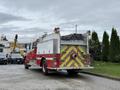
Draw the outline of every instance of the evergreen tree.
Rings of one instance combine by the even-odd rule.
[[[119,48],[119,35],[118,37],[117,32],[115,28],[112,28],[112,30],[110,42],[110,55],[109,53],[110,56],[109,57],[112,62],[118,62],[119,61],[118,56],[120,54],[119,51],[120,53]]]
[[[109,51],[109,36],[106,31],[105,31],[103,35],[102,48],[102,60],[104,61],[108,61]]]
[[[94,31],[93,33],[92,31],[92,36],[90,42],[89,40],[90,49],[90,53],[93,59],[96,60],[100,60],[101,58],[101,47],[98,37],[97,33]]]
[[[119,54],[119,36],[117,34],[116,39],[116,54]]]
[[[120,62],[120,50],[119,52],[120,48],[119,37],[118,35],[116,38],[116,54],[114,62]]]
[[[120,37],[119,39],[119,55],[120,53]]]

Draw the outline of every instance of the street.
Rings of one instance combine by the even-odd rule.
[[[68,74],[64,72],[54,73],[53,73],[48,76],[43,75],[42,71],[39,69],[35,69],[25,70],[23,65],[0,65],[0,90],[120,90],[120,82],[118,81],[111,80],[99,77],[88,75],[80,73],[80,74],[76,76],[72,76],[66,75]]]

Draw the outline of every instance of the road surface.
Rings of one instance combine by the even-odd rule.
[[[70,76],[66,74],[68,73],[62,72],[57,73],[53,73],[48,76],[43,75],[41,70],[36,68],[28,70],[25,70],[23,65],[0,65],[0,90],[120,90],[120,82],[118,81],[111,80],[99,77],[88,75],[80,73],[79,75],[75,76]]]

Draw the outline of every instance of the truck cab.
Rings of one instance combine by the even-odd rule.
[[[11,53],[9,57],[9,59],[8,59],[10,64],[23,64],[23,57],[19,54],[21,53]]]
[[[7,58],[5,53],[0,53],[0,64],[7,64]]]

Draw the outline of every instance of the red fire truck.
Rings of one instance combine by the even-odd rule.
[[[76,33],[64,36],[60,36],[59,28],[55,28],[54,33],[50,34],[46,34],[41,37],[36,41],[36,45],[34,45],[34,48],[27,53],[25,57],[25,61],[24,66],[25,64],[25,69],[29,69],[29,67],[33,66],[37,66],[41,67],[44,74],[48,74],[50,70],[57,70],[55,71],[64,70],[68,70],[66,71],[70,74],[76,74],[80,71],[78,70],[87,69],[91,69],[93,68],[89,65],[91,64],[90,60],[88,40],[88,35],[87,33],[83,34],[76,34]]]

